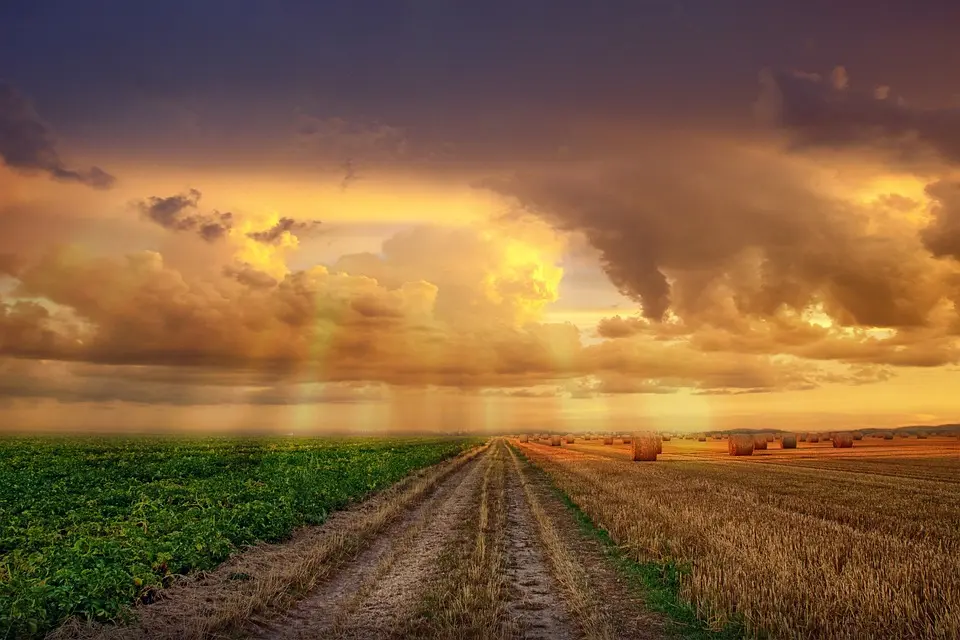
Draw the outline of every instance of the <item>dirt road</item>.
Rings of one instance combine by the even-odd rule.
[[[642,607],[607,564],[597,543],[580,534],[573,517],[539,471],[515,454],[503,440],[494,440],[489,446],[423,472],[362,505],[338,514],[322,526],[302,531],[288,543],[258,547],[241,554],[214,572],[172,587],[159,602],[142,608],[137,626],[61,630],[60,637],[250,637],[266,639],[323,638],[661,638],[661,622]]]

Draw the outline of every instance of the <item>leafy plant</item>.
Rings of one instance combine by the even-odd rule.
[[[214,567],[242,547],[260,541],[282,541],[296,526],[322,523],[330,513],[391,484],[411,472],[457,454],[473,442],[468,440],[407,439],[362,439],[348,440],[296,439],[11,438],[0,440],[0,637],[39,637],[71,615],[100,620],[122,619],[137,599],[147,602],[177,575]]]

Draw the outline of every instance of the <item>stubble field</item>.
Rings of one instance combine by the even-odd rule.
[[[960,445],[956,437],[927,439],[863,440],[850,449],[833,449],[831,443],[800,443],[799,449],[781,450],[776,444],[749,457],[728,457],[726,441],[665,441],[658,462],[632,462],[627,444],[603,445],[599,439],[554,447],[541,443],[513,443],[636,561],[681,567],[680,597],[694,605],[699,616],[718,629],[739,624],[746,634],[777,637],[886,638],[960,638]]]

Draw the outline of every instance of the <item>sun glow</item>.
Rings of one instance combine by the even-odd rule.
[[[274,243],[262,243],[251,238],[249,234],[269,230],[280,222],[281,216],[276,212],[267,212],[259,214],[244,215],[230,232],[230,238],[236,245],[235,259],[278,279],[283,278],[288,272],[285,257],[288,252],[298,246],[299,242],[296,236],[286,231],[281,232]]]
[[[900,218],[919,225],[927,223],[930,199],[926,191],[927,182],[913,176],[889,174],[876,176],[858,185],[849,192],[848,198],[858,204],[869,206],[881,206],[896,212]]]
[[[518,325],[540,320],[546,306],[559,298],[559,288],[563,275],[563,268],[559,266],[563,245],[553,237],[548,241],[544,238],[526,238],[514,236],[510,230],[495,229],[483,231],[483,238],[497,246],[499,263],[486,274],[483,284],[484,292],[489,301],[499,306],[511,305],[511,315]]]

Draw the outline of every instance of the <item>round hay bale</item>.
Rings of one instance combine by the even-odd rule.
[[[856,431],[852,433],[853,440],[857,441],[858,440],[863,440],[863,433],[858,431]]]
[[[657,444],[657,454],[661,454],[662,452],[662,437],[658,435],[655,435],[656,440]]]
[[[612,445],[613,443],[613,438],[611,437],[605,437],[603,440],[603,445]]]
[[[834,433],[832,441],[834,448],[848,448],[853,447],[853,435],[847,431],[842,433]]]
[[[631,444],[632,440],[632,438],[628,437],[623,437],[622,439],[622,443],[625,444]]]
[[[698,442],[706,442],[707,439],[705,435],[700,435],[696,438]]]
[[[550,446],[561,446],[561,437],[558,435],[553,435],[555,436],[551,436],[549,442],[550,442]]]
[[[572,435],[567,435],[565,439],[566,444],[574,444],[575,442],[575,437]]]
[[[773,434],[765,434],[766,442],[768,442],[769,443],[774,441],[774,437]]]
[[[928,437],[926,433],[921,432],[917,434],[917,438],[920,439],[927,439]]]
[[[728,439],[728,451],[731,456],[743,456],[752,455],[754,448],[754,437],[746,434],[733,434]]]
[[[660,437],[662,437],[662,441],[667,442],[665,441],[669,441],[672,439],[672,435],[670,434],[664,434]]]
[[[883,439],[886,440],[893,440],[895,435],[891,432],[887,432],[883,434]]]
[[[807,440],[807,434],[803,433],[805,434],[800,434],[798,437],[799,442],[806,442]]]
[[[783,434],[781,441],[781,449],[797,449],[797,436],[794,434]]]
[[[656,461],[658,453],[658,439],[654,434],[646,433],[636,435],[631,438],[632,442],[632,461]]]
[[[808,438],[808,442],[813,443],[818,443],[819,441],[819,435],[817,434],[810,434]]]
[[[528,435],[524,434],[521,434],[519,440],[522,443],[526,443],[530,440],[529,439]]]
[[[765,437],[766,436],[758,435],[754,437],[754,450],[767,450],[767,441]]]

